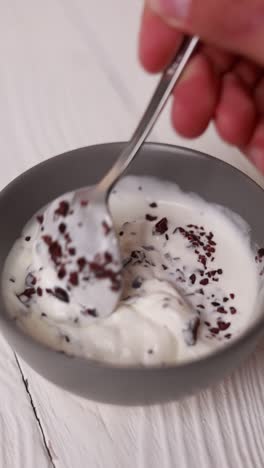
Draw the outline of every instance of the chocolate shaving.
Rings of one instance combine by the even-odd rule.
[[[82,315],[88,315],[93,317],[97,317],[98,315],[97,310],[94,308],[88,308],[86,309],[81,311]]]
[[[40,223],[38,224],[43,224],[44,218],[44,216],[43,215],[39,215],[36,217],[38,222]]]
[[[135,278],[134,279],[132,282],[132,288],[137,289],[141,287],[143,282],[143,278],[139,276]]]
[[[62,223],[60,223],[58,227],[59,232],[63,234],[64,232],[65,234],[66,228],[66,224]]]
[[[55,287],[54,291],[53,293],[56,298],[64,302],[69,303],[69,296],[67,292],[67,291],[60,287]]]
[[[154,234],[159,234],[161,235],[165,233],[168,229],[168,221],[166,217],[163,217],[162,219],[157,222],[154,228]]]
[[[25,280],[25,283],[27,287],[35,286],[37,281],[36,277],[31,273],[28,273]]]
[[[196,280],[196,276],[194,273],[190,276],[190,280],[192,285],[195,284]]]
[[[84,268],[87,262],[86,261],[85,257],[81,257],[77,259],[77,264],[79,268],[79,271],[82,271]]]
[[[69,281],[72,286],[78,286],[79,283],[78,272],[71,272],[69,276]]]
[[[61,201],[59,204],[58,208],[55,210],[55,214],[65,217],[68,215],[69,209],[69,203],[66,201]]]
[[[183,330],[184,339],[185,343],[189,346],[193,346],[196,344],[198,335],[198,331],[200,326],[200,320],[198,317],[194,317],[188,322],[187,327],[185,330]]]
[[[220,331],[224,331],[228,329],[230,327],[231,323],[229,322],[224,322],[219,320],[217,323],[218,327]]]
[[[149,215],[151,214],[146,214],[145,217],[146,220],[152,222],[156,220],[157,220],[157,216]]]
[[[102,222],[102,226],[104,231],[105,236],[109,235],[109,234],[111,230],[111,229],[107,222],[105,220]]]

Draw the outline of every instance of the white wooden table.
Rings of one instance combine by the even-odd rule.
[[[1,188],[23,171],[46,158],[73,148],[102,142],[127,139],[156,83],[157,77],[147,76],[138,65],[136,50],[141,0],[0,0],[0,150],[1,160],[0,183]],[[0,466],[4,468],[150,468],[224,468],[264,468],[264,396],[264,342],[260,343],[254,355],[238,370],[221,384],[185,401],[146,408],[128,408],[108,406],[80,399],[57,388],[40,377],[16,356],[5,340],[0,335]],[[188,145],[205,151],[229,161],[257,179],[256,171],[233,149],[220,142],[211,128],[202,139],[190,142],[182,141],[170,128],[169,112],[165,112],[152,136],[152,140]]]

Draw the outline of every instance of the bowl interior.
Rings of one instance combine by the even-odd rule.
[[[162,178],[177,183],[183,190],[195,192],[208,201],[223,205],[237,213],[251,226],[253,240],[259,244],[263,244],[263,220],[260,216],[264,203],[264,192],[255,182],[228,164],[201,153],[177,147],[154,144],[145,144],[128,173],[136,175],[148,175]],[[93,184],[98,181],[111,165],[123,147],[122,142],[78,149],[50,159],[40,164],[18,177],[0,193],[0,217],[1,221],[0,244],[0,274],[2,275],[3,264],[9,251],[28,219],[41,207],[61,194],[79,187]],[[71,359],[46,348],[23,335],[5,316],[2,298],[0,293],[0,316],[1,328],[11,344],[33,368],[56,383],[83,395],[89,394],[93,397],[98,391],[98,380],[95,374],[88,374],[87,367],[91,370],[96,368],[103,369],[104,374],[101,378],[113,377],[112,372],[117,372],[121,393],[133,389],[133,380],[121,380],[121,369],[114,369],[112,365],[95,364],[80,358]],[[194,363],[178,366],[193,373]],[[142,369],[126,369],[131,374],[142,375]],[[215,365],[217,356],[204,359]],[[147,372],[151,378],[157,370],[153,369]],[[222,359],[226,358],[224,349],[220,354]],[[195,369],[200,365],[198,360]],[[159,369],[163,373],[165,369]],[[98,399],[108,399],[103,397]]]

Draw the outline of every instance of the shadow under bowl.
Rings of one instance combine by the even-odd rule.
[[[72,358],[47,348],[22,333],[6,315],[2,297],[0,292],[0,327],[5,337],[16,352],[37,372],[60,387],[87,398],[109,403],[130,405],[149,404],[178,399],[191,394],[221,379],[238,365],[254,348],[262,332],[264,319],[260,318],[239,339],[214,353],[197,361],[164,367],[127,367],[95,362],[80,358]],[[195,192],[208,201],[225,206],[239,214],[251,227],[253,240],[261,245],[263,241],[264,223],[262,214],[264,203],[264,191],[253,181],[237,169],[221,161],[204,154],[188,149],[165,145],[148,143],[143,146],[137,158],[128,172],[135,175],[146,175],[158,177],[177,183],[184,191]],[[123,147],[124,143],[112,143],[77,149],[50,159],[34,167],[21,175],[9,184],[0,194],[0,217],[1,221],[0,244],[0,271],[1,277],[5,260],[15,240],[20,236],[22,228],[38,209],[63,193],[97,182],[111,165]]]

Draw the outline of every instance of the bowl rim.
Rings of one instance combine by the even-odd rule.
[[[264,324],[264,310],[259,318],[252,324],[243,331],[240,335],[221,347],[195,359],[171,363],[147,365],[141,364],[136,364],[128,365],[90,359],[82,356],[77,356],[59,352],[28,335],[16,326],[12,326],[16,333],[23,336],[26,340],[31,342],[33,346],[43,350],[53,355],[56,353],[58,357],[64,361],[67,360],[83,362],[91,368],[106,369],[110,371],[142,372],[147,373],[172,371],[185,369],[187,371],[197,367],[206,363],[212,363],[220,358],[228,357],[230,352],[235,352],[247,341],[257,339],[263,334]],[[178,145],[148,141],[143,144],[141,150],[152,147],[156,150],[167,150],[167,156],[173,151],[184,154],[188,157],[199,155],[204,159],[211,160],[217,165],[225,166],[236,173],[240,173],[244,179],[250,181],[256,188],[261,190],[264,199],[264,188],[254,179],[240,169],[226,161],[220,159],[202,151]],[[54,160],[62,159],[66,157],[70,157],[72,153],[88,149],[91,151],[95,148],[99,149],[125,145],[127,141],[114,141],[75,148],[50,157],[43,161],[34,165],[17,176],[1,189],[0,196],[7,190],[11,190],[13,185],[18,183],[26,176],[30,176],[36,170],[41,170],[47,163],[51,165]],[[1,320],[4,318],[10,323],[5,310],[3,310]]]

